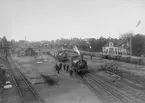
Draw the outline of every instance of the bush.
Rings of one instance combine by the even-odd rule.
[[[137,64],[143,65],[144,63],[143,64],[143,59],[139,59],[139,63]]]
[[[121,56],[117,56],[116,59],[119,61],[121,61]]]
[[[125,60],[125,62],[130,63],[131,58],[130,57],[126,57]]]
[[[138,59],[132,58],[131,59],[131,63],[134,64],[138,64]]]

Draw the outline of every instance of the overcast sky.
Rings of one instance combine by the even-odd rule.
[[[13,39],[17,40],[24,39],[26,35],[27,40],[49,40],[61,38],[70,38],[74,37],[85,38],[98,38],[101,36],[105,37],[109,37],[109,35],[114,38],[118,38],[120,34],[129,31],[131,31],[135,33],[139,32],[145,34],[145,0],[0,0],[0,37],[5,36],[9,39]],[[137,28],[135,27],[139,19],[141,23]]]

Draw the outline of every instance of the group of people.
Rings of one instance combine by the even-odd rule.
[[[60,74],[61,69],[62,70],[69,73],[70,77],[73,77],[73,74],[74,72],[72,68],[69,64],[61,63],[56,63],[55,68],[58,74]]]

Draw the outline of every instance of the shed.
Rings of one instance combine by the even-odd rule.
[[[31,48],[27,48],[25,51],[26,56],[32,56],[36,54],[36,52]]]

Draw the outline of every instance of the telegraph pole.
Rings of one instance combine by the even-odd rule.
[[[130,35],[130,54],[132,57],[132,35]],[[141,24],[141,20],[139,20],[135,28],[135,29]]]
[[[25,42],[26,40],[26,35],[25,37]]]
[[[132,35],[130,35],[130,54],[132,57]]]
[[[25,44],[26,42],[25,47],[27,46],[26,39],[26,35],[25,37]]]

